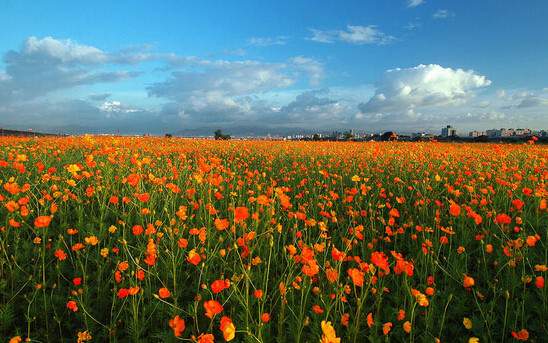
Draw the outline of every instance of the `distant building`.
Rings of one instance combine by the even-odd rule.
[[[487,134],[483,131],[479,131],[473,130],[475,131],[470,131],[468,136],[473,138],[478,137],[484,136]]]
[[[492,138],[516,137],[524,137],[532,135],[532,130],[527,128],[521,128],[515,129],[511,128],[507,129],[506,128],[502,128],[500,129],[491,129],[486,131],[486,135]]]
[[[448,125],[444,128],[442,128],[441,132],[441,136],[444,137],[454,137],[458,134],[456,134],[456,129],[451,126],[452,125]]]

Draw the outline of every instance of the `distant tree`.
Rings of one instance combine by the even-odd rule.
[[[320,139],[320,138],[319,134],[316,133],[314,134],[312,139],[315,141],[319,141]]]
[[[232,137],[229,135],[224,135],[221,129],[219,129],[214,132],[215,140],[228,140]]]
[[[165,136],[165,138],[172,138],[172,134],[168,133],[166,133]]]
[[[398,137],[396,133],[391,131],[389,131],[382,134],[380,139],[382,140],[380,141],[397,141]]]
[[[345,131],[343,135],[343,139],[346,141],[352,140],[354,138],[354,134],[350,131]]]

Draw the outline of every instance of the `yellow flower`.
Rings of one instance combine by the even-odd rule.
[[[70,179],[66,181],[68,185],[72,186],[72,187],[76,186],[76,184],[75,180],[71,179]]]
[[[83,332],[78,332],[77,335],[77,342],[80,343],[89,341],[93,338],[92,337],[87,330]]]
[[[357,175],[353,175],[355,176],[352,176],[351,180],[354,182],[358,182],[362,179]]]
[[[468,343],[480,343],[480,342],[479,338],[475,337],[470,337],[468,341]]]
[[[336,337],[336,333],[330,321],[326,322],[327,321],[321,321],[321,326],[323,334],[320,343],[340,343],[340,338]]]
[[[101,256],[105,258],[107,257],[109,253],[109,249],[107,248],[102,248],[100,251]]]
[[[464,325],[466,329],[470,330],[472,329],[473,325],[472,321],[469,318],[465,317],[463,319],[463,325]]]
[[[108,229],[109,233],[113,234],[117,231],[117,227],[113,225],[111,225]]]
[[[67,171],[73,174],[74,174],[80,171],[81,169],[77,166],[79,165],[73,164],[72,164],[67,167]]]

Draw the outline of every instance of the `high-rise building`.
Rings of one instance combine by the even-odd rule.
[[[456,129],[451,126],[452,125],[448,125],[444,128],[442,128],[441,132],[441,136],[444,137],[452,137],[456,136]]]

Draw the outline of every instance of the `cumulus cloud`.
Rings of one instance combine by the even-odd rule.
[[[393,36],[386,34],[378,29],[375,25],[364,26],[354,25],[348,25],[346,30],[326,30],[310,29],[312,36],[308,38],[309,40],[321,43],[326,43],[343,42],[356,45],[375,44],[387,44],[391,42],[395,39]]]
[[[247,60],[242,61],[204,60],[197,58],[183,58],[171,61],[174,69],[167,80],[155,83],[148,87],[149,96],[166,98],[172,102],[163,110],[176,114],[186,122],[212,123],[224,123],[244,120],[251,121],[261,112],[270,113],[269,107],[260,96],[264,93],[279,89],[283,90],[295,84],[304,78],[308,78],[310,84],[317,85],[323,76],[323,64],[313,59],[301,55],[282,63],[269,63]]]
[[[5,54],[4,61],[6,68],[3,73],[4,77],[0,78],[0,101],[6,102],[15,101],[26,101],[49,93],[56,90],[99,83],[115,82],[135,77],[139,73],[128,71],[105,71],[100,68],[111,59],[108,54],[95,47],[79,44],[70,40],[58,40],[51,37],[46,37],[41,39],[34,37],[29,37],[19,51],[11,50]]]
[[[490,85],[491,81],[484,76],[469,70],[447,68],[434,64],[420,65],[410,68],[399,68],[386,71],[380,81],[373,97],[366,102],[359,105],[360,111],[365,114],[381,115],[386,114],[398,115],[403,113],[414,114],[416,108],[432,106],[443,106],[461,104],[467,100],[472,95],[474,90]]]
[[[296,68],[298,70],[304,71],[308,75],[309,79],[311,85],[316,86],[318,85],[324,76],[324,67],[322,63],[314,59],[303,56],[297,56],[290,59],[290,61]]]

